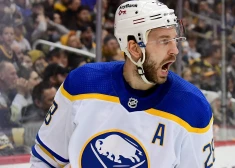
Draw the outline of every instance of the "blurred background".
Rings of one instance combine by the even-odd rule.
[[[0,165],[17,167],[17,163],[29,162],[29,154],[38,130],[43,122],[46,114],[52,103],[55,93],[70,71],[87,63],[96,62],[123,61],[124,57],[114,36],[114,17],[117,7],[127,0],[4,0],[0,0]],[[235,0],[160,0],[174,10],[184,24],[187,41],[179,44],[180,52],[177,62],[171,69],[178,74],[201,89],[211,105],[214,116],[214,138],[216,149],[217,167],[226,168],[235,167],[235,43]],[[225,158],[225,155],[234,156]]]

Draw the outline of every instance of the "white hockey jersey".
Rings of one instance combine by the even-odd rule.
[[[203,95],[198,89],[175,74],[170,71],[166,83],[160,85],[148,91],[141,91],[132,89],[125,81],[123,77],[123,62],[114,62],[110,63],[102,63],[88,64],[71,72],[56,94],[55,99],[36,138],[36,143],[32,148],[32,159],[31,157],[32,168],[60,167],[85,168],[111,168],[115,167],[136,168],[209,168],[213,167],[214,160],[214,151],[212,127],[212,114],[210,106]]]

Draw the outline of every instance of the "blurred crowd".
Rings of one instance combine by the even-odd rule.
[[[40,39],[70,47],[95,54],[96,50],[96,0],[0,0],[0,116],[0,155],[9,155],[21,153],[28,153],[34,142],[35,137],[38,130],[43,121],[46,114],[52,103],[55,93],[70,71],[84,64],[95,61],[94,59],[65,50],[42,44],[35,46],[35,42]],[[183,22],[185,26],[187,41],[180,44],[182,48],[182,72],[181,76],[186,80],[194,84],[201,89],[211,104],[214,115],[214,122],[216,126],[220,127],[223,122],[223,115],[221,112],[221,60],[222,56],[221,49],[221,19],[222,11],[221,0],[183,0]],[[227,51],[226,55],[227,65],[227,81],[228,100],[226,114],[226,120],[227,126],[235,128],[235,107],[233,99],[235,94],[235,0],[226,0],[226,38]],[[123,52],[121,52],[117,41],[113,34],[115,12],[120,3],[127,0],[102,0],[102,61],[115,61],[124,60]],[[175,0],[160,0],[179,12],[180,8]],[[171,70],[175,71],[177,67],[173,66]]]

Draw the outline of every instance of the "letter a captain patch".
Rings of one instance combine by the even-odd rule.
[[[165,125],[160,123],[159,124],[156,131],[152,141],[152,143],[155,143],[157,139],[158,141],[159,139],[159,145],[162,146],[163,146],[164,140],[165,129]]]

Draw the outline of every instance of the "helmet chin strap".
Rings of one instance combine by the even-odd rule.
[[[144,69],[143,67],[143,63],[144,63],[146,58],[145,51],[145,47],[146,47],[144,43],[145,42],[139,42],[138,44],[142,52],[143,56],[142,61],[141,58],[136,62],[133,60],[127,48],[125,48],[125,52],[128,57],[130,58],[131,62],[135,64],[137,67],[137,71],[143,81],[147,84],[155,85],[157,83],[154,83],[148,80],[147,79],[145,75]],[[151,30],[149,30],[145,33],[145,38],[147,43],[148,35]]]
[[[145,73],[143,68],[143,64],[145,60],[146,57],[145,52],[145,48],[143,47],[141,47],[141,50],[143,54],[143,58],[141,61],[141,58],[136,62],[133,60],[128,50],[127,51],[127,47],[125,52],[126,54],[126,55],[130,58],[131,62],[135,64],[137,67],[137,71],[143,81],[147,84],[155,85],[156,83],[151,82],[148,80],[147,79],[145,76]]]

